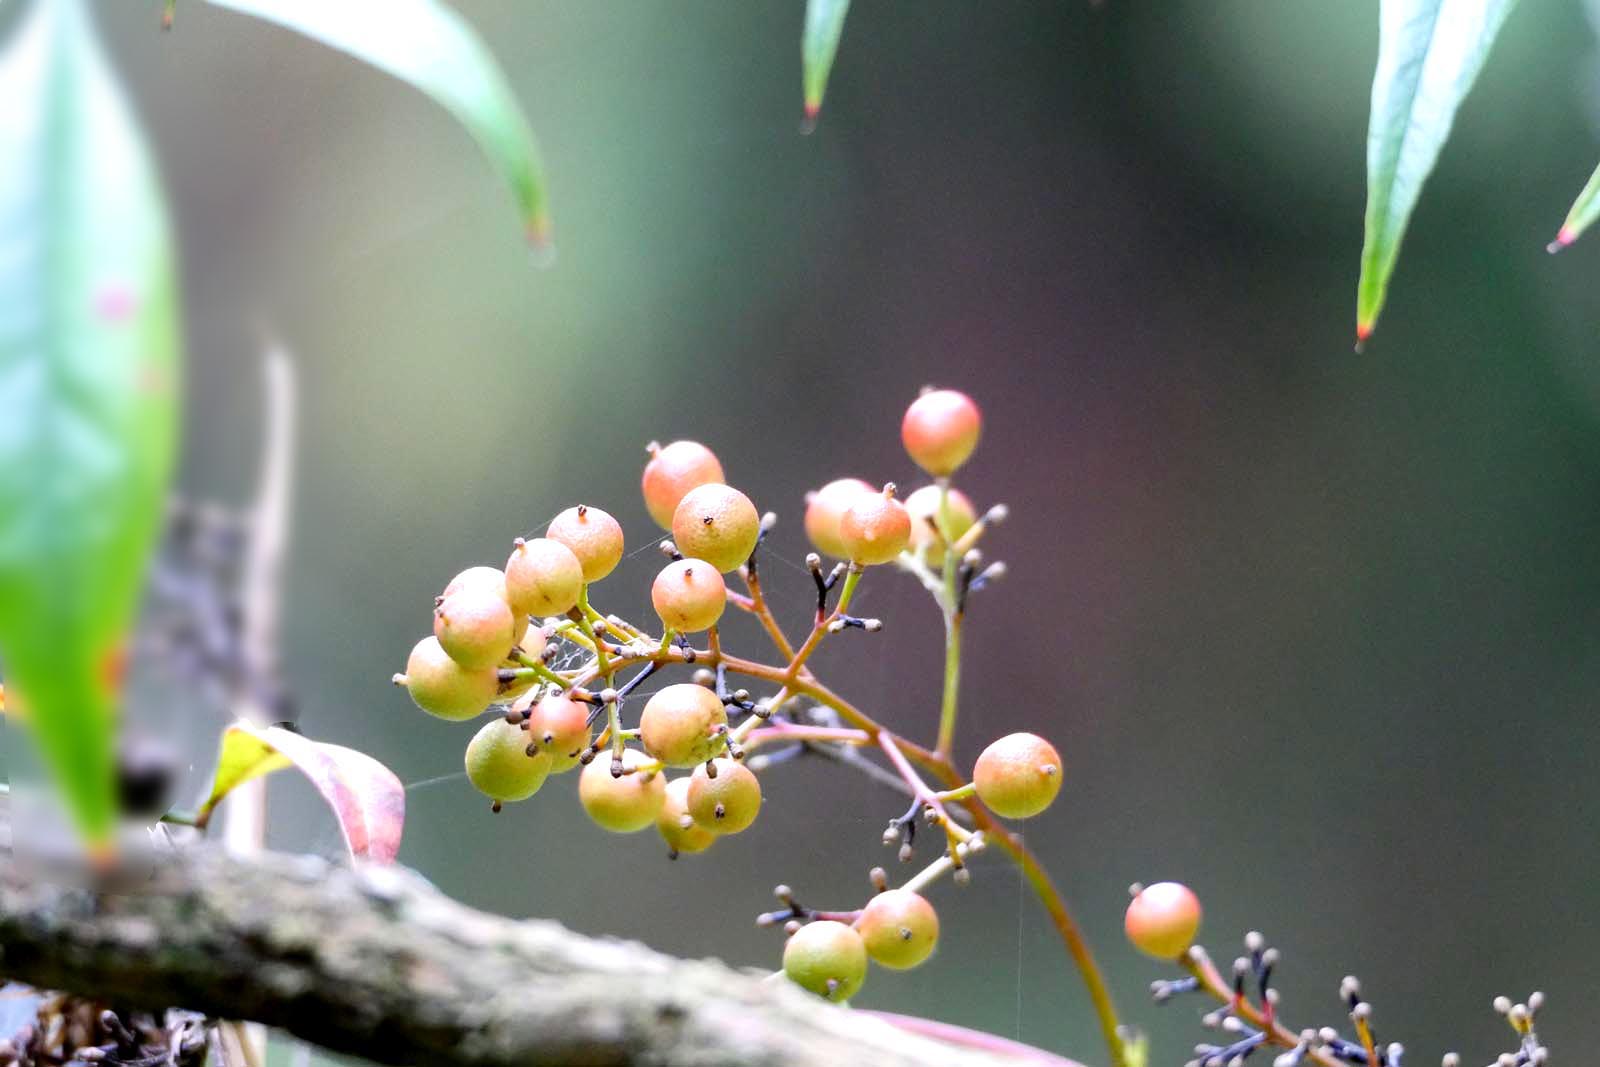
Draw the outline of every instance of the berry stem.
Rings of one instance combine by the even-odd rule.
[[[950,491],[948,478],[940,478],[937,483],[940,489],[939,534],[945,545],[942,569],[942,594],[938,597],[945,627],[945,653],[943,686],[939,727],[935,749],[936,753],[948,759],[952,752],[958,708],[958,693],[960,672],[962,616],[957,587],[958,556],[951,536],[952,524],[949,501]]]
[[[756,616],[778,650],[783,657],[792,661],[795,655],[795,650],[782,629],[766,600],[758,574],[753,568],[746,568],[744,576],[749,593],[749,605],[747,609]]]
[[[1217,970],[1207,954],[1200,950],[1191,950],[1178,962],[1183,969],[1198,980],[1202,989],[1223,1004],[1231,1005],[1235,1014],[1267,1034],[1269,1042],[1283,1048],[1297,1048],[1300,1044],[1299,1036],[1278,1020],[1268,1021],[1259,1009],[1246,997],[1235,998],[1234,989]],[[1305,1049],[1304,1056],[1324,1067],[1346,1067],[1343,1063],[1326,1049],[1313,1047]]]

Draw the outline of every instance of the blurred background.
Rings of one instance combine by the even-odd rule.
[[[1224,961],[1253,927],[1282,947],[1285,1014],[1296,1027],[1340,1022],[1339,977],[1361,975],[1381,1034],[1426,1064],[1450,1047],[1481,1063],[1511,1044],[1490,997],[1546,989],[1545,1043],[1572,1057],[1600,1041],[1595,969],[1600,665],[1600,238],[1552,259],[1543,250],[1600,149],[1595,37],[1580,2],[1526,5],[1511,18],[1416,214],[1379,333],[1362,357],[1350,352],[1377,3],[858,4],[849,19],[819,130],[799,135],[801,3],[459,2],[509,72],[548,156],[558,257],[549,270],[532,266],[504,188],[447,115],[398,82],[278,28],[191,2],[164,36],[156,3],[99,5],[103,28],[157,147],[181,238],[190,358],[183,492],[237,504],[250,497],[260,434],[262,332],[298,354],[301,431],[284,653],[306,733],[368,750],[413,784],[403,860],[470,904],[774,969],[782,935],[752,926],[780,880],[817,907],[855,906],[901,799],[820,760],[773,770],[762,825],[674,864],[653,833],[618,839],[590,828],[567,777],[496,818],[458,774],[470,728],[425,717],[387,680],[429,625],[430,597],[461,567],[503,561],[512,540],[580,500],[614,512],[636,550],[658,540],[637,492],[645,442],[692,435],[719,451],[734,483],[781,516],[767,582],[793,630],[807,621],[801,495],[837,475],[917,484],[897,437],[900,412],[924,382],[968,390],[988,414],[984,443],[958,483],[982,504],[1008,501],[1014,516],[989,545],[1013,577],[973,603],[959,747],[966,762],[994,735],[1029,727],[1053,739],[1068,765],[1063,802],[1024,829],[1070,896],[1127,1017],[1153,1035],[1152,1064],[1187,1060],[1200,1002],[1152,1006],[1145,987],[1165,971],[1127,948],[1119,930],[1128,882],[1180,878],[1205,901],[1203,940]],[[937,887],[946,938],[926,968],[872,974],[859,1005],[938,1016],[1104,1063],[1088,1002],[1043,917],[1000,856],[988,855],[968,888]],[[817,670],[899,730],[932,738],[938,689],[939,619],[912,578],[874,572],[856,603],[888,628],[828,646]],[[338,833],[308,788],[283,775],[272,783],[272,846],[336,853]],[[194,761],[185,800],[203,790],[222,718],[173,699],[133,709]],[[643,616],[658,555],[644,550],[596,591],[603,610]],[[754,628],[734,628],[729,647],[765,651]]]

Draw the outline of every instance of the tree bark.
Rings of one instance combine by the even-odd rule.
[[[451,902],[413,872],[395,867],[342,868],[314,858],[273,855],[233,858],[210,846],[160,851],[86,886],[31,870],[0,846],[0,975],[29,985],[90,996],[121,1007],[154,1010],[175,1007],[269,1024],[329,1049],[383,1063],[486,1067],[538,1065],[676,1065],[937,1067],[1016,1067],[1014,1058],[909,1033],[868,1014],[830,1005],[787,984],[714,962],[673,959],[635,943],[584,937],[547,920],[510,921]]]

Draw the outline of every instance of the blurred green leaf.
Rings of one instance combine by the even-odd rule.
[[[83,0],[41,0],[34,5],[0,59],[0,346],[0,645],[12,707],[27,723],[81,830],[91,842],[105,844],[114,826],[114,733],[122,644],[139,596],[143,568],[158,531],[176,440],[179,348],[173,251],[162,193],[143,138],[100,49]]]
[[[808,120],[814,120],[819,113],[851,0],[807,0],[802,44],[804,107]]]
[[[1600,167],[1597,167],[1573,204],[1555,239],[1548,247],[1548,251],[1554,253],[1574,242],[1600,215]]]
[[[1367,149],[1368,193],[1357,312],[1357,341],[1371,335],[1382,307],[1403,236],[1422,188],[1450,132],[1457,108],[1472,86],[1499,30],[1516,0],[1382,0],[1380,16],[1380,50],[1373,85]]]
[[[405,818],[405,789],[397,777],[379,761],[356,750],[315,741],[280,727],[259,728],[241,721],[224,731],[212,792],[196,816],[200,826],[207,824],[216,806],[234,789],[245,782],[293,766],[306,776],[332,810],[351,857],[389,864],[398,853]]]
[[[532,131],[504,75],[478,34],[456,13],[434,0],[209,0],[213,4],[275,22],[364,61],[414,86],[448,110],[470,133],[510,187],[518,203],[528,240],[541,245],[548,241],[549,225],[543,168]]]

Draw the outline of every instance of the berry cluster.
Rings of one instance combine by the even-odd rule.
[[[862,986],[870,959],[891,970],[915,967],[937,946],[940,919],[922,891],[946,873],[967,881],[967,858],[996,837],[1016,858],[1024,855],[1020,841],[993,820],[1029,818],[1047,809],[1062,787],[1062,761],[1048,741],[1026,732],[1001,737],[985,748],[965,781],[953,771],[949,751],[955,716],[960,627],[969,595],[1004,574],[1001,564],[985,564],[976,542],[1007,513],[999,506],[982,514],[948,481],[974,451],[982,429],[979,409],[969,397],[951,390],[927,390],[908,407],[901,428],[906,451],[934,481],[901,499],[895,486],[842,477],[807,495],[804,529],[816,552],[806,558],[817,591],[810,633],[793,644],[767,603],[758,571],[759,548],[777,521],[727,482],[717,455],[695,441],[649,446],[641,487],[648,513],[672,536],[660,545],[669,561],[653,579],[650,598],[661,626],[649,629],[596,609],[591,594],[624,558],[624,532],[616,520],[595,506],[577,505],[558,514],[541,536],[517,540],[503,568],[476,566],[459,573],[435,600],[432,635],[417,643],[398,682],[424,712],[463,721],[497,709],[466,746],[466,777],[499,808],[537,794],[549,776],[577,769],[581,807],[601,829],[627,834],[655,826],[672,856],[701,852],[756,822],[763,802],[758,773],[790,755],[816,750],[841,755],[894,782],[913,802],[891,820],[883,838],[908,862],[919,822],[942,832],[942,855],[896,889],[880,867],[871,873],[874,895],[861,909],[836,912],[805,909],[786,886],[777,890],[783,908],[759,918],[788,932],[782,971],[798,984],[830,999],[847,1000]],[[937,748],[928,750],[896,735],[833,693],[811,670],[812,656],[828,636],[851,630],[878,631],[882,622],[848,613],[866,569],[893,563],[920,578],[939,604],[947,627],[946,684]],[[757,617],[782,659],[774,665],[738,657],[723,648],[717,624],[730,604]],[[691,673],[651,694],[630,726],[623,710],[645,680],[676,667]],[[739,675],[768,690],[759,697],[728,682]],[[737,573],[746,591],[729,590],[725,575]],[[943,789],[928,785],[918,767],[941,778]],[[860,751],[877,751],[887,765],[866,761]],[[826,569],[822,553],[839,561]]]
[[[1179,883],[1165,882],[1147,886],[1133,885],[1124,927],[1131,944],[1148,956],[1175,963],[1187,973],[1183,977],[1152,982],[1152,997],[1161,1005],[1180,995],[1196,992],[1213,996],[1221,1005],[1201,1016],[1204,1027],[1228,1034],[1226,1043],[1199,1043],[1186,1067],[1239,1067],[1258,1050],[1275,1046],[1284,1050],[1274,1060],[1274,1067],[1298,1067],[1310,1063],[1325,1067],[1401,1067],[1405,1049],[1399,1042],[1379,1043],[1374,1032],[1372,1005],[1362,997],[1361,983],[1351,975],[1341,981],[1339,995],[1346,1007],[1354,1037],[1347,1037],[1331,1026],[1294,1031],[1281,1020],[1281,998],[1270,979],[1282,956],[1257,932],[1249,932],[1244,939],[1245,954],[1233,960],[1231,981],[1224,978],[1203,947],[1194,942],[1201,920],[1201,905],[1193,892]],[[1489,1067],[1543,1067],[1549,1052],[1540,1042],[1533,1024],[1545,997],[1536,991],[1525,1003],[1513,1004],[1507,997],[1495,997],[1494,1009],[1505,1017],[1518,1037],[1518,1050],[1500,1055]],[[1441,1067],[1461,1067],[1458,1053],[1445,1053]]]

